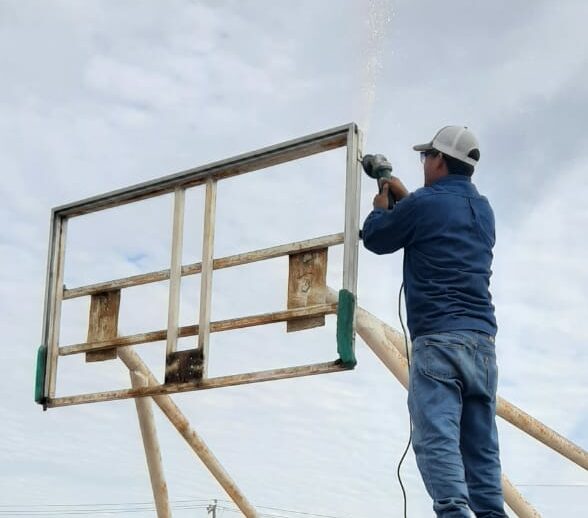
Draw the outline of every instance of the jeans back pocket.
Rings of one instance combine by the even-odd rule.
[[[461,362],[460,360],[463,350],[463,346],[456,344],[452,344],[426,343],[424,349],[424,357],[425,361],[424,369],[426,374],[434,378],[446,380],[451,379],[455,379],[459,377],[460,367]]]

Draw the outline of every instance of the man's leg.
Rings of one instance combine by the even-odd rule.
[[[493,346],[489,345],[479,345],[475,356],[470,388],[464,397],[461,424],[461,449],[470,499],[470,506],[478,518],[502,518],[507,516],[504,511],[504,503],[501,484],[501,471],[497,429],[495,419],[496,389],[497,375],[496,362]]]
[[[459,375],[460,349],[449,342],[443,334],[416,338],[413,344],[408,403],[413,425],[413,447],[419,469],[428,492],[434,501],[434,509],[438,517],[449,518],[469,518],[468,493],[460,449],[460,426],[462,405]]]

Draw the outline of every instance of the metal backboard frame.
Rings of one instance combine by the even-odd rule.
[[[276,322],[311,316],[337,313],[337,304],[323,304],[218,322],[210,322],[210,314],[213,270],[289,254],[322,249],[342,243],[344,247],[342,290],[356,296],[359,229],[361,133],[355,122],[314,134],[133,186],[58,207],[52,210],[42,338],[43,354],[39,356],[36,399],[44,408],[141,396],[149,396],[330,372],[354,367],[339,361],[213,378],[207,378],[208,339],[211,332]],[[344,233],[337,234],[218,259],[213,258],[216,189],[218,181],[334,149],[347,147]],[[174,209],[171,260],[170,269],[68,290],[64,285],[64,266],[68,219],[145,199],[162,195],[174,192]],[[81,353],[93,353],[141,343],[166,340],[166,357],[176,352],[178,338],[198,334],[198,349],[203,357],[203,374],[200,380],[56,398],[55,391],[59,356]],[[59,343],[62,304],[65,299],[108,292],[164,279],[170,279],[167,329],[128,337],[119,337],[62,347]],[[204,184],[206,191],[202,262],[189,265],[181,265],[185,189]],[[201,273],[200,319],[197,326],[178,327],[181,276]],[[351,325],[351,348],[355,338],[355,318],[353,313]]]

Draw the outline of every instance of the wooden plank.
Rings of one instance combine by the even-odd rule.
[[[178,187],[188,188],[205,183],[208,177],[218,180],[266,168],[346,145],[348,133],[352,132],[356,126],[352,123],[261,149],[157,179],[55,208],[56,213],[62,216],[73,217],[172,192]]]
[[[199,319],[198,348],[202,350],[202,355],[203,363],[202,374],[203,378],[207,378],[208,367],[210,326],[212,295],[213,258],[214,250],[214,238],[215,224],[217,181],[209,177],[206,184],[205,213],[202,254],[201,292],[200,296]]]
[[[120,303],[120,290],[92,295],[89,316],[89,323],[87,339],[88,342],[94,342],[116,338],[118,331],[118,319]],[[109,360],[117,358],[117,348],[108,348],[86,353],[86,362],[95,362]]]
[[[313,250],[344,244],[344,233],[339,233],[316,238],[277,246],[220,258],[213,261],[213,269],[216,270],[284,256],[294,253]],[[170,276],[170,269],[118,279],[111,281],[68,289],[64,290],[64,300],[85,296],[108,291],[168,280]],[[198,262],[182,266],[182,276],[191,275],[201,273],[202,264]]]
[[[212,322],[210,328],[210,332],[219,332],[287,321],[299,318],[305,318],[313,316],[333,314],[337,312],[337,303],[329,303],[320,305],[262,314]],[[166,340],[167,330],[159,330],[151,332],[113,338],[108,340],[68,345],[59,348],[59,355],[64,356],[113,347],[123,347]],[[198,335],[199,330],[197,325],[179,327],[179,338]]]
[[[61,311],[64,287],[63,281],[64,275],[65,252],[67,237],[67,219],[54,214],[54,240],[53,245],[54,255],[52,263],[53,271],[51,275],[52,281],[51,289],[52,297],[50,316],[48,350],[47,360],[48,366],[48,371],[46,374],[46,387],[45,392],[48,398],[54,397],[56,388],[56,384],[58,356],[61,316]]]
[[[327,270],[328,248],[318,250],[289,255],[288,299],[287,304],[288,309],[320,304],[324,304],[326,300],[326,280]],[[325,315],[304,319],[291,320],[287,322],[287,332],[293,332],[325,325]]]
[[[174,199],[172,236],[172,247],[170,273],[170,286],[169,291],[168,314],[167,332],[166,355],[176,351],[177,347],[180,304],[181,277],[183,244],[184,220],[185,196],[185,190],[181,188],[176,188]]]
[[[48,407],[58,407],[89,403],[125,399],[136,397],[156,396],[175,393],[224,387],[270,381],[322,374],[350,370],[338,362],[330,362],[284,368],[205,379],[196,382],[177,384],[160,385],[130,389],[125,389],[103,392],[84,394],[50,399],[47,403]]]

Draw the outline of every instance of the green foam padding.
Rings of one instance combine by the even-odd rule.
[[[42,345],[38,348],[36,368],[35,385],[35,402],[40,404],[44,404],[44,389],[46,368],[47,350],[47,346]]]
[[[351,367],[355,366],[357,362],[354,351],[354,319],[356,303],[355,295],[347,290],[343,289],[339,291],[337,315],[337,349],[341,363],[346,366]]]

